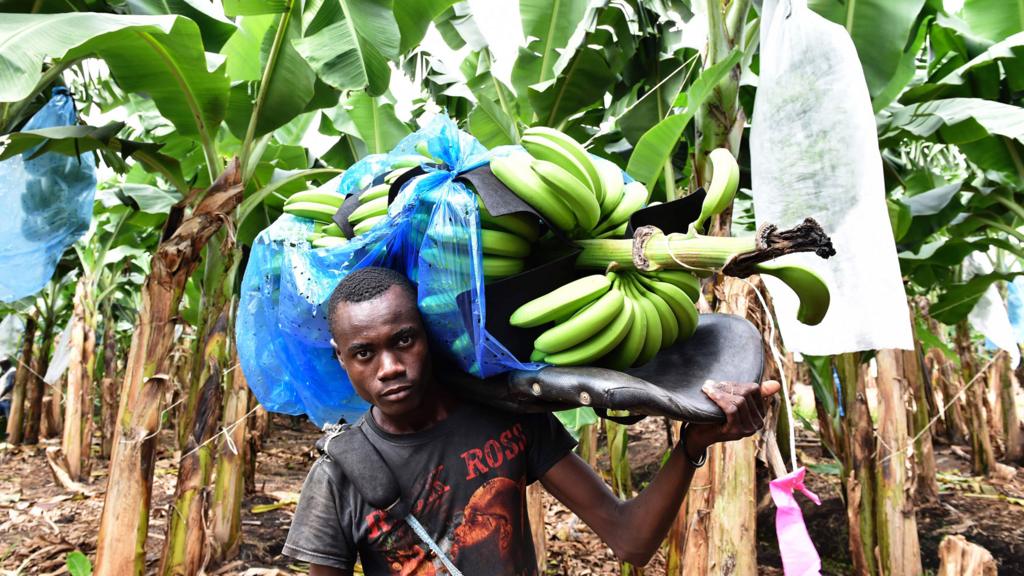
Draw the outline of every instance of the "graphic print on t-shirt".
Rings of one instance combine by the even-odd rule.
[[[422,481],[417,482],[414,494],[423,495],[415,501],[412,512],[425,526],[439,528],[430,532],[444,534],[437,544],[465,574],[506,574],[518,576],[537,574],[531,547],[523,545],[522,538],[530,538],[525,513],[525,467],[513,465],[526,450],[526,439],[521,426],[517,423],[475,448],[460,452],[461,466],[453,466],[450,475],[445,465],[438,466]],[[380,510],[375,510],[366,516],[370,544],[394,576],[428,576],[446,574],[442,564],[420,541],[408,524]],[[473,489],[466,502],[462,510],[452,510],[454,495]],[[448,526],[438,526],[446,518],[452,519]],[[501,473],[519,476],[514,479]],[[454,481],[455,491],[449,481]]]

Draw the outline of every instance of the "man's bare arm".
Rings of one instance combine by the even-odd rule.
[[[724,411],[727,419],[725,424],[689,425],[685,444],[677,444],[666,463],[645,490],[631,500],[623,501],[616,497],[604,481],[578,456],[571,454],[554,465],[541,479],[545,488],[590,526],[609,546],[619,559],[641,566],[647,563],[659,547],[676,515],[694,474],[694,468],[689,461],[696,458],[712,443],[739,439],[751,435],[761,428],[765,412],[763,399],[779,391],[778,382],[770,381],[761,385],[721,383],[706,387],[705,391]]]

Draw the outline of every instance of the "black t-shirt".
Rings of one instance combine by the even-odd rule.
[[[525,502],[525,487],[537,480],[575,447],[575,442],[552,414],[513,414],[463,402],[443,421],[420,433],[396,435],[384,431],[367,415],[354,425],[361,426],[397,478],[404,500],[412,503],[412,513],[465,576],[532,575],[538,573]],[[315,462],[306,479],[283,552],[299,560],[351,570],[358,556],[367,575],[440,575],[448,573],[405,522],[367,504],[344,477],[337,463],[323,456]]]

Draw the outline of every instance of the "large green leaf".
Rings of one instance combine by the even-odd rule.
[[[497,146],[513,144],[517,142],[518,136],[513,119],[494,101],[487,99],[481,99],[477,101],[476,106],[469,115],[468,120],[470,132],[487,148],[492,148]]]
[[[61,59],[69,51],[94,39],[101,39],[108,35],[138,30],[150,33],[170,33],[179,17],[114,16],[93,14],[66,13],[54,15],[22,14],[9,14],[0,19],[0,53],[3,57],[0,61],[0,102],[17,102],[33,95],[33,91],[42,74],[43,63],[48,59]]]
[[[210,51],[218,51],[235,32],[236,28],[232,22],[224,17],[224,13],[218,13],[216,5],[203,0],[124,0],[123,9],[128,13],[138,15],[182,15],[194,21],[199,27],[205,48]]]
[[[398,59],[400,43],[400,31],[392,9],[392,0],[314,0],[306,9],[304,16],[304,37],[293,42],[294,46],[313,68],[323,81],[339,90],[361,89],[365,86],[371,95],[381,95],[387,90],[390,77],[389,60]]]
[[[117,134],[123,129],[124,123],[116,122],[100,127],[82,125],[59,127],[12,133],[0,137],[0,161],[33,149],[33,155],[51,152],[72,156],[95,151],[106,151],[115,155],[111,160],[133,157],[148,172],[161,174],[169,181],[180,188],[184,188],[184,181],[179,162],[173,157],[161,151],[161,144],[145,143],[118,138]],[[113,166],[118,166],[113,162],[107,161]]]
[[[459,0],[419,0],[413,1],[401,0],[394,6],[394,13],[401,35],[400,52],[404,54],[418,45],[423,38],[431,22]]]
[[[588,4],[587,0],[520,0],[520,12],[522,23],[522,29],[528,43],[527,47],[521,50],[512,73],[513,86],[522,100],[527,100],[528,87],[555,77],[555,65],[585,15]]]
[[[1001,94],[1001,83],[1004,78],[1011,93],[1017,93],[1024,90],[1024,32],[1020,32],[989,47],[986,51],[959,67],[941,76],[933,74],[926,83],[910,88],[899,100],[907,104],[942,98],[959,97],[975,97],[992,100],[998,100]]]
[[[679,58],[672,57],[656,61],[648,65],[649,71],[646,77],[637,82],[630,92],[634,92],[632,106],[618,118],[616,122],[625,138],[635,146],[640,138],[651,128],[666,118],[674,105],[685,106],[685,97],[679,98],[689,73],[699,68],[699,60],[695,57],[687,63]],[[677,99],[682,100],[676,104]]]
[[[935,303],[930,306],[929,313],[932,317],[948,325],[954,324],[967,317],[989,286],[1000,280],[1011,281],[1018,275],[1024,274],[1024,272],[1016,272],[1014,273],[996,273],[974,276],[969,281],[950,285],[940,294]]]
[[[285,12],[294,0],[221,0],[225,13],[230,16],[249,16],[271,14],[279,14]]]
[[[897,71],[904,53],[904,49],[908,46],[915,21],[925,4],[925,0],[810,0],[808,4],[813,10],[832,21],[845,27],[850,34],[857,49],[871,95],[875,96],[886,88]]]
[[[909,136],[955,145],[973,162],[983,169],[1001,174],[1000,180],[1010,185],[1017,181],[1016,187],[1021,187],[1018,159],[1024,155],[1024,109],[1012,105],[976,98],[950,98],[930,101],[903,107],[889,107],[881,120],[879,128],[881,141],[892,143]]]
[[[999,41],[1023,30],[1024,30],[1024,3],[1019,0],[965,0],[962,9],[962,15],[969,25],[972,32],[991,41]]]
[[[580,429],[587,425],[592,425],[598,422],[597,416],[593,409],[589,407],[580,407],[572,409],[560,411],[554,413],[558,419],[574,437],[578,438]]]
[[[715,87],[739,61],[743,52],[734,49],[727,57],[703,71],[700,75],[686,91],[686,106],[682,111],[663,120],[646,132],[639,140],[630,157],[626,171],[634,178],[646,184],[649,191],[653,189],[664,166],[678,145],[683,131],[701,105],[711,94]]]
[[[366,144],[368,153],[387,153],[403,138],[410,133],[409,128],[396,117],[393,104],[379,97],[373,97],[362,91],[354,94],[331,113],[331,121],[338,130],[358,137]]]
[[[570,117],[591,107],[602,105],[605,94],[616,78],[600,50],[583,46],[573,57],[566,68],[557,78],[538,83],[529,87],[529,99],[540,124],[545,126],[558,127]]]
[[[208,137],[213,134],[223,117],[227,101],[228,81],[222,66],[210,71],[198,28],[194,22],[179,16],[132,16],[86,13],[67,13],[54,15],[11,14],[0,21],[0,52],[5,56],[0,61],[0,102],[18,101],[31,95],[41,77],[42,64],[45,59],[73,60],[95,55],[105,60],[119,86],[129,92],[144,94],[152,99],[160,111],[182,135]]]

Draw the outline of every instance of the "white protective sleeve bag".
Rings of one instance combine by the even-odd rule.
[[[750,139],[753,197],[757,225],[772,223],[786,229],[809,217],[816,219],[831,238],[837,254],[826,261],[811,254],[789,255],[780,260],[808,265],[820,273],[831,289],[831,306],[822,323],[812,327],[796,321],[798,299],[789,288],[773,277],[763,277],[774,301],[781,332],[787,349],[809,355],[828,355],[862,350],[892,348],[913,349],[912,328],[885,199],[883,172],[871,102],[856,49],[846,30],[811,11],[804,0],[764,0],[760,38],[760,71]]]

